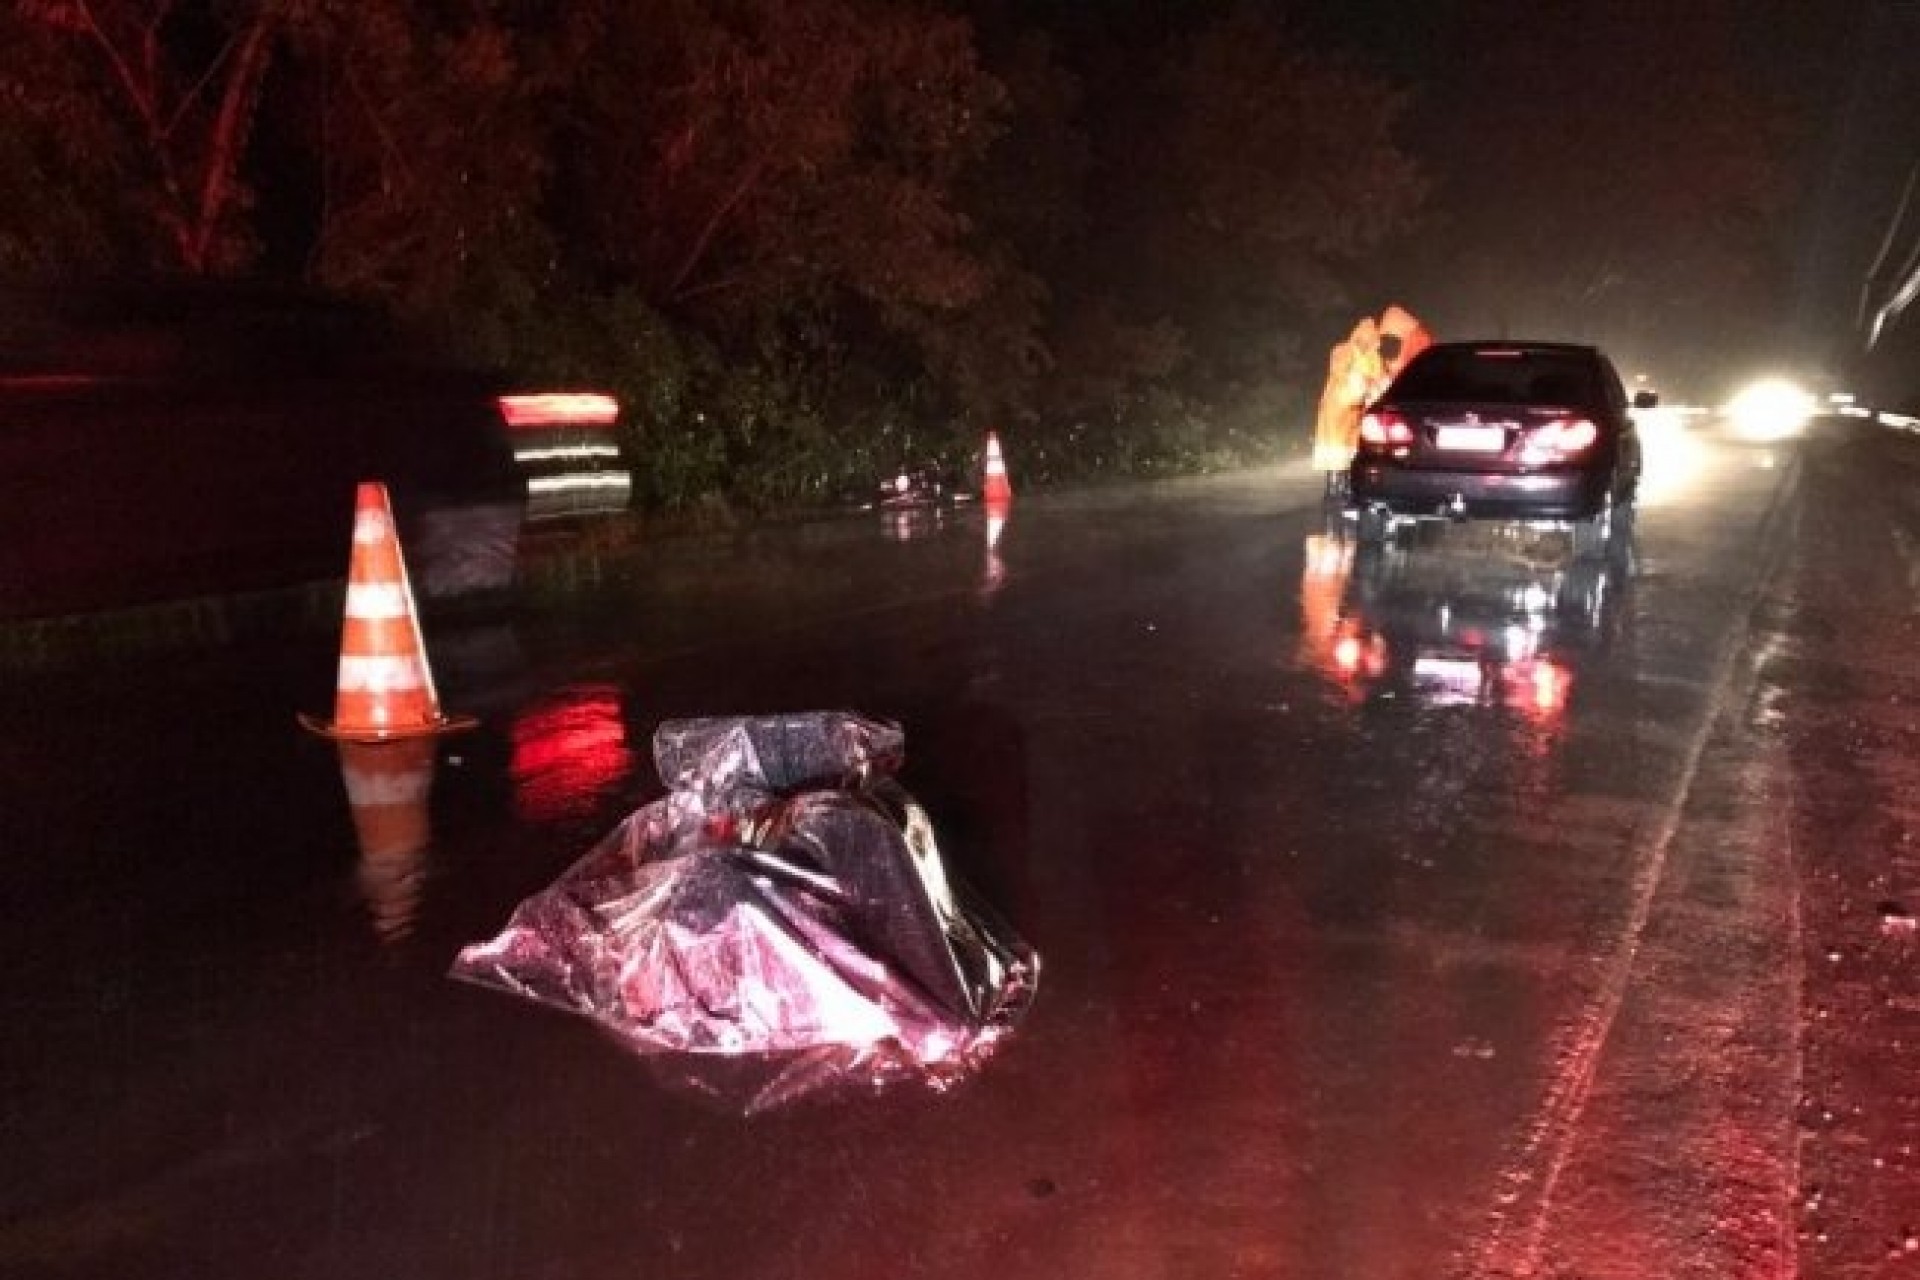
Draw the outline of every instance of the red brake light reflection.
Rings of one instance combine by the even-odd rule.
[[[504,418],[510,427],[568,426],[590,426],[609,425],[617,419],[619,407],[615,397],[601,393],[577,392],[560,392],[500,396],[497,403]]]
[[[1566,671],[1553,662],[1543,659],[1535,664],[1531,672],[1532,698],[1533,709],[1544,716],[1554,716],[1564,709],[1570,689],[1571,677]]]
[[[631,763],[620,690],[611,686],[594,685],[568,689],[548,701],[520,712],[512,727],[513,740],[511,766],[517,811],[529,822],[553,822],[588,812],[627,777]]]
[[[1350,681],[1363,676],[1370,680],[1379,680],[1387,671],[1388,652],[1385,640],[1381,636],[1355,631],[1350,623],[1343,624],[1331,651],[1333,671],[1343,680]]]

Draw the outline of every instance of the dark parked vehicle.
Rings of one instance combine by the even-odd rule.
[[[1618,516],[1630,510],[1641,472],[1641,447],[1629,408],[1652,408],[1656,398],[1645,392],[1630,403],[1613,363],[1597,348],[1566,343],[1502,342],[1436,344],[1416,358],[1365,413],[1350,476],[1351,500],[1363,541],[1379,542],[1403,521],[1426,518],[1508,520],[1562,524],[1573,530],[1576,555],[1595,556],[1610,544]]]
[[[509,586],[532,484],[535,515],[624,508],[627,473],[612,439],[613,402],[596,396],[512,397],[501,378],[447,359],[365,307],[302,293],[192,284],[0,291],[0,618],[40,617],[340,578],[346,572],[356,483],[373,478],[388,484],[416,592],[426,602]],[[584,470],[619,483],[567,483],[570,473]]]

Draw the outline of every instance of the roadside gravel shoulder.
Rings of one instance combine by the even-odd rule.
[[[1800,1255],[1805,1278],[1920,1275],[1920,854],[1920,438],[1857,434],[1808,444],[1800,538],[1782,606],[1788,643],[1775,664],[1779,715],[1791,759],[1790,834],[1800,872],[1805,1016],[1800,1133]]]

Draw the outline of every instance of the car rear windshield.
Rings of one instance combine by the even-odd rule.
[[[1506,404],[1587,405],[1599,402],[1599,386],[1591,360],[1579,352],[1530,350],[1522,348],[1434,349],[1424,352],[1393,385],[1392,394],[1396,400]]]

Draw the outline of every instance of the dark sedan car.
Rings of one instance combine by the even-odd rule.
[[[1626,392],[1611,361],[1595,347],[1560,343],[1502,341],[1436,344],[1417,357],[1365,413],[1350,475],[1352,504],[1363,541],[1380,541],[1400,523],[1421,518],[1507,520],[1561,524],[1573,529],[1575,554],[1596,555],[1609,545],[1618,514],[1631,508],[1640,475],[1641,453]],[[1653,397],[1636,397],[1633,407],[1652,407]]]
[[[392,497],[416,594],[426,601],[473,596],[512,583],[523,522],[547,514],[625,505],[627,474],[610,431],[616,407],[606,396],[521,395],[495,375],[448,358],[368,308],[305,293],[193,282],[8,289],[0,294],[0,619],[37,618],[338,579],[346,572],[357,483],[382,479]]]

